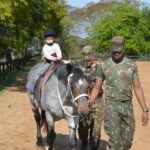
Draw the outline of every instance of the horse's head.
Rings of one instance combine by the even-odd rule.
[[[81,116],[86,115],[89,113],[88,95],[88,82],[86,77],[81,69],[79,68],[74,67],[72,72],[69,76],[69,80],[68,84],[69,83],[72,96],[73,101],[76,105],[78,109],[78,111]]]
[[[81,116],[86,115],[89,113],[88,93],[88,82],[86,77],[81,69],[71,65],[72,64],[60,64],[59,68],[57,70],[57,76],[60,81],[71,89],[69,89],[71,96],[71,100],[72,102],[76,107],[78,111],[78,112]]]

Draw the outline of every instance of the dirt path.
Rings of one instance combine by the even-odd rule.
[[[0,112],[0,150],[33,150],[38,149],[35,144],[36,138],[35,139],[36,133],[36,127],[33,116],[30,106],[25,88],[26,74],[20,74],[16,79],[16,81],[5,90],[0,96],[0,107],[1,105]],[[137,102],[134,97],[133,104],[134,102],[134,106],[136,121],[136,130],[134,138],[133,145],[131,150],[150,150],[150,124],[146,127],[142,127],[140,120],[141,120],[141,110]],[[56,122],[56,126],[57,138],[55,143],[56,147],[55,149],[58,150],[69,150],[68,137],[68,130],[67,123],[64,119],[60,121]],[[142,86],[144,91],[148,106],[150,107],[150,62],[138,62],[139,69]],[[104,132],[103,130],[102,133],[102,140],[106,141],[109,139],[108,138]]]

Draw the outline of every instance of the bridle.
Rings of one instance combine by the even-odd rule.
[[[84,93],[79,95],[76,97],[73,96],[73,94],[71,86],[71,81],[73,74],[72,72],[68,77],[67,79],[68,81],[69,90],[70,90],[72,98],[71,100],[74,105],[77,106],[75,102],[80,98],[83,97],[89,97],[88,94]],[[59,90],[58,85],[58,79],[57,81],[57,91],[59,100],[62,108],[66,115],[68,115],[70,117],[77,117],[77,116],[69,114],[66,110],[64,106],[63,105]]]
[[[73,73],[69,75],[68,78],[68,84],[71,94],[72,98],[72,102],[75,103],[79,98],[84,97],[89,97],[88,94],[84,93],[79,95],[75,97],[74,97],[71,87],[71,79],[73,75]]]

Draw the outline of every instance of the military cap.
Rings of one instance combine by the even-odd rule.
[[[112,38],[111,47],[111,51],[115,52],[119,52],[123,50],[124,48],[124,42],[125,44],[124,37],[122,36],[116,36]]]
[[[92,46],[90,45],[83,47],[82,52],[82,54],[87,54],[92,53],[90,54],[94,53],[94,50]]]

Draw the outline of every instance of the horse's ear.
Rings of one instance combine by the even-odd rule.
[[[69,62],[67,65],[67,71],[70,75],[71,71],[72,73],[73,67]]]

